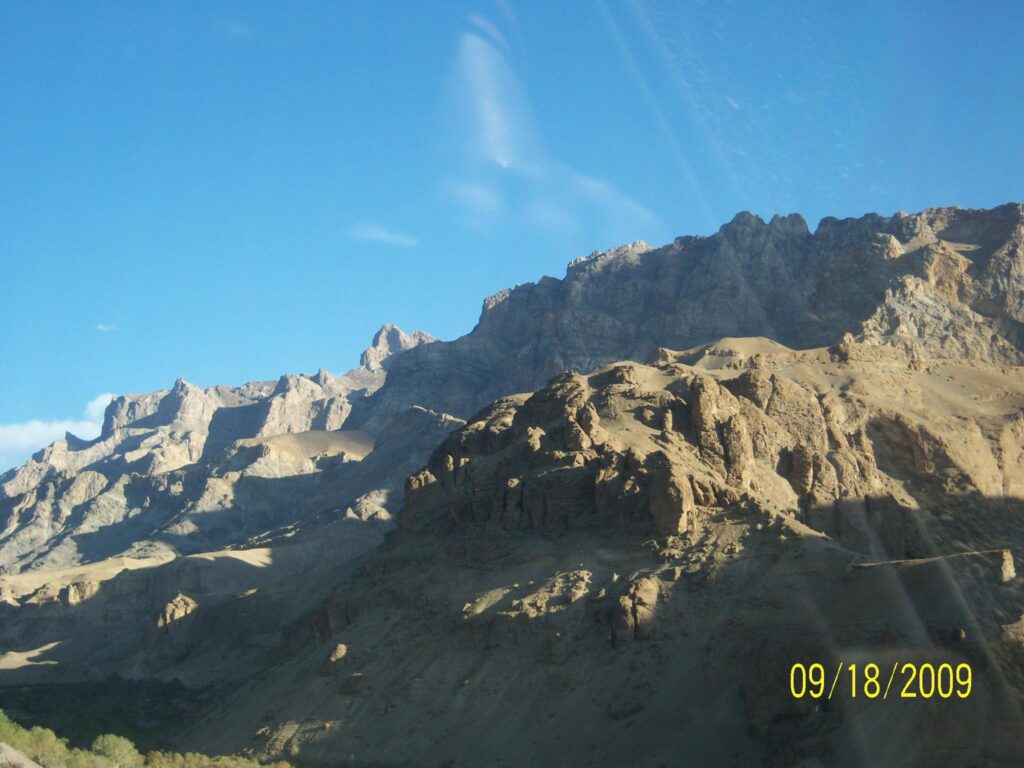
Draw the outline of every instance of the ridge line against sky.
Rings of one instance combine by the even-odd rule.
[[[3,370],[0,379],[0,464],[28,454],[28,424],[48,424],[47,439],[65,422],[97,423],[80,414],[97,393],[157,391],[181,376],[204,386],[270,379],[291,371],[347,370],[383,321],[450,339],[472,329],[484,295],[553,273],[577,256],[637,239],[663,244],[682,234],[710,234],[741,209],[762,214],[799,212],[809,220],[948,205],[983,208],[1023,198],[1024,161],[1017,137],[1024,134],[1024,56],[1012,33],[1024,23],[1024,6],[1006,2],[969,10],[957,3],[768,3],[719,5],[634,0],[565,6],[501,1],[430,5],[385,3],[362,7],[313,2],[297,7],[236,3],[169,8],[151,2],[66,6],[60,14],[25,4],[0,4],[0,253],[9,290],[0,306]]]

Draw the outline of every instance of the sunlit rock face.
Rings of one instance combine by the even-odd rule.
[[[1013,204],[986,211],[951,209],[821,222],[812,233],[801,218],[739,215],[712,237],[683,237],[659,249],[640,242],[574,260],[562,279],[547,278],[489,297],[474,332],[448,343],[385,325],[349,374],[286,375],[275,381],[204,389],[180,380],[168,391],[115,398],[97,441],[60,440],[3,479],[0,518],[0,684],[95,680],[112,673],[215,687],[218,709],[211,721],[175,725],[182,746],[329,762],[344,753],[368,763],[499,764],[512,753],[533,764],[554,753],[566,765],[676,764],[683,753],[699,764],[798,764],[815,754],[856,754],[863,764],[930,764],[935,755],[965,756],[976,764],[1018,764],[1024,649],[1016,560],[1024,550],[1024,378],[1024,207]],[[965,660],[980,669],[976,696],[954,710],[905,707],[894,713],[795,702],[772,681],[796,658],[846,659],[850,651]]]
[[[1024,274],[1022,268],[1024,206],[1009,204],[991,210],[937,209],[888,217],[870,214],[859,219],[823,219],[812,233],[800,216],[774,217],[768,222],[743,212],[710,237],[682,237],[660,249],[638,242],[573,261],[562,279],[548,277],[488,297],[474,332],[454,341],[425,345],[395,359],[388,381],[372,398],[355,406],[352,423],[372,426],[392,412],[414,404],[466,418],[495,398],[539,388],[565,368],[585,373],[619,360],[649,361],[657,348],[685,349],[725,337],[767,337],[794,349],[834,345],[847,333],[920,356],[1019,364],[1024,346]]]
[[[374,336],[370,346],[362,354],[360,360],[360,366],[370,371],[376,371],[380,369],[387,369],[397,354],[421,345],[436,342],[436,338],[422,331],[415,331],[411,334],[406,334],[399,328],[392,324],[384,324]]]
[[[372,450],[375,436],[359,431],[341,431],[355,402],[367,397],[384,383],[389,356],[434,339],[419,331],[408,336],[391,324],[382,327],[363,356],[364,365],[338,377],[322,370],[314,375],[285,375],[275,382],[253,382],[237,387],[202,388],[179,378],[168,391],[115,397],[106,409],[101,435],[95,441],[82,441],[70,435],[40,452],[24,465],[4,475],[0,487],[0,571],[62,566],[136,552],[190,552],[242,543],[249,537],[293,521],[310,508],[346,505],[353,499],[321,496],[323,486],[342,481],[346,463],[361,460]],[[380,477],[378,486],[401,486],[401,479]],[[256,479],[293,479],[277,483],[255,483]]]
[[[1019,696],[1024,660],[1021,598],[1014,553],[1023,551],[1024,376],[1019,366],[906,352],[903,346],[850,337],[828,347],[794,350],[762,337],[725,339],[684,350],[659,349],[649,364],[624,360],[588,373],[562,372],[537,391],[497,398],[445,439],[408,480],[397,531],[288,634],[291,663],[262,677],[255,696],[270,699],[293,683],[294,668],[308,670],[301,696],[274,700],[280,707],[270,727],[242,709],[253,689],[230,699],[226,731],[255,732],[258,754],[271,758],[296,745],[313,760],[353,750],[376,762],[443,760],[470,765],[500,763],[504,748],[479,734],[500,734],[523,744],[516,759],[586,766],[596,753],[607,764],[667,764],[684,749],[713,764],[799,764],[804,756],[857,751],[866,764],[932,765],[937,750],[987,766],[1024,758],[1020,712],[1005,695]],[[787,674],[793,663],[812,659],[834,671],[839,663],[964,663],[974,669],[974,693],[953,712],[944,701],[919,701],[876,720],[878,702],[841,693],[833,705],[790,695]],[[303,711],[342,725],[318,729]],[[868,723],[880,737],[867,745],[859,736]],[[393,728],[424,738],[395,743]],[[241,743],[209,734],[214,745]]]

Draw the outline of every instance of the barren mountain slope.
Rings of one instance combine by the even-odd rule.
[[[197,686],[243,678],[263,668],[265,656],[280,644],[282,630],[316,606],[356,559],[380,544],[391,523],[387,497],[401,498],[401,479],[414,471],[433,447],[462,422],[417,407],[393,420],[365,458],[307,474],[279,477],[226,473],[202,481],[229,483],[233,506],[194,513],[204,525],[226,525],[241,517],[250,530],[261,530],[274,521],[270,534],[248,537],[240,546],[214,547],[186,555],[165,548],[55,569],[39,568],[0,578],[0,684],[72,682],[102,679],[112,674],[138,679],[178,680]],[[156,478],[162,484],[188,484],[188,474],[178,470]],[[274,437],[271,442],[310,441],[311,433]]]
[[[176,552],[196,552],[242,543],[255,534],[302,517],[300,506],[324,483],[347,472],[346,463],[362,459],[373,447],[373,436],[357,431],[339,432],[354,403],[381,386],[389,355],[434,339],[418,331],[410,337],[391,325],[383,326],[363,355],[363,365],[337,378],[322,370],[313,376],[285,375],[279,381],[203,389],[179,379],[170,391],[116,397],[107,408],[101,436],[88,443],[71,436],[44,449],[23,466],[3,475],[0,496],[0,573],[32,568],[55,568],[122,555],[147,556]],[[351,504],[351,499],[334,497],[336,504]]]
[[[1019,700],[1024,694],[1023,595],[1012,569],[1012,553],[1024,552],[1024,465],[1024,377],[1018,367],[909,358],[898,350],[859,343],[795,353],[765,339],[732,339],[686,352],[661,351],[657,366],[621,363],[587,376],[565,372],[536,394],[498,399],[445,441],[409,482],[399,530],[353,578],[289,636],[296,655],[253,680],[186,737],[185,744],[232,751],[257,743],[258,753],[328,761],[347,754],[372,764],[457,765],[627,765],[746,764],[794,765],[811,756],[834,765],[1015,765],[1024,759]],[[789,668],[797,662],[893,664],[898,661],[971,663],[974,689],[966,700],[794,700],[789,692]]]
[[[490,297],[474,332],[448,343],[383,328],[356,372],[202,391],[182,382],[169,392],[116,400],[94,445],[62,440],[5,480],[0,507],[0,684],[100,680],[115,670],[134,679],[209,684],[197,723],[175,722],[181,745],[318,759],[427,764],[676,764],[682,752],[698,763],[764,760],[787,766],[824,749],[835,764],[993,764],[1020,763],[1020,697],[1024,691],[1024,602],[1011,563],[1022,551],[1024,480],[1024,206],[1013,204],[987,211],[947,209],[821,223],[812,235],[797,215],[764,221],[745,213],[708,238],[682,238],[659,250],[638,243],[575,261],[563,281],[550,278]],[[899,660],[968,660],[978,676],[972,697],[958,702],[794,702],[787,692],[792,662],[886,664]],[[392,524],[408,476],[400,529],[368,558]]]
[[[880,344],[897,345],[909,355],[1020,363],[1024,309],[1024,206],[1010,204],[988,211],[936,209],[913,215],[822,221],[812,235],[798,215],[764,221],[742,213],[711,238],[684,237],[659,250],[637,243],[572,262],[563,281],[547,278],[486,299],[480,322],[472,333],[453,342],[423,344],[432,338],[384,326],[363,356],[362,367],[337,378],[327,375],[282,377],[279,382],[201,390],[180,380],[171,391],[117,398],[108,410],[101,438],[86,445],[70,436],[3,478],[0,506],[0,568],[55,567],[137,551],[141,556],[169,546],[187,553],[237,543],[282,519],[244,496],[229,526],[209,526],[198,512],[231,506],[230,493],[213,477],[193,485],[192,495],[162,488],[170,470],[189,467],[269,476],[307,474],[351,456],[340,442],[305,455],[236,441],[311,430],[352,430],[375,437],[393,418],[415,405],[465,418],[497,396],[536,389],[564,368],[587,371],[620,359],[647,359],[657,347],[685,348],[725,336],[765,336],[797,348],[836,343],[847,331]],[[261,491],[272,510],[284,510],[294,498],[286,482]],[[150,531],[168,526],[173,541],[150,542]]]
[[[103,434],[91,444],[80,445],[72,438],[56,443],[9,477],[8,488],[23,485],[29,489],[0,500],[5,525],[0,552],[0,683],[98,681],[113,673],[133,678],[178,679],[195,686],[247,676],[259,667],[261,655],[278,643],[281,628],[317,605],[349,563],[379,544],[398,506],[404,479],[460,421],[416,407],[396,415],[376,437],[357,430],[340,430],[324,414],[347,412],[349,402],[381,384],[389,352],[430,338],[418,332],[413,338],[385,325],[364,357],[364,366],[336,379],[329,374],[283,377],[276,386],[259,384],[203,390],[180,381],[168,392],[118,398],[108,407]]]

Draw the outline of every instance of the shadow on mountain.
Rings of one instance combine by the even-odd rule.
[[[893,510],[891,498],[860,499],[861,517],[851,504],[808,509],[804,520],[840,521],[833,538],[798,520],[743,507],[720,513],[686,546],[624,531],[592,530],[548,538],[484,525],[472,532],[451,530],[393,534],[351,581],[339,586],[332,598],[286,631],[287,653],[245,695],[267,698],[288,679],[303,679],[301,704],[283,697],[272,705],[274,723],[302,721],[301,711],[316,711],[316,723],[340,723],[324,733],[311,724],[289,732],[310,758],[350,752],[381,760],[399,758],[387,735],[402,731],[405,759],[430,761],[440,737],[444,755],[482,766],[500,758],[500,747],[481,744],[481,732],[498,745],[511,736],[531,744],[531,756],[558,755],[562,765],[619,764],[642,752],[638,765],[674,764],[672,755],[686,754],[694,764],[841,765],[1015,765],[1024,759],[1024,718],[1019,705],[1024,685],[1024,596],[1003,555],[1024,552],[1024,501],[967,495],[951,499],[962,519],[950,527],[936,511]],[[974,684],[968,698],[916,695],[908,672],[896,678],[899,694],[877,699],[851,693],[847,676],[833,699],[791,696],[791,665],[817,662],[830,671],[876,663],[887,679],[895,664],[970,665]],[[235,697],[216,711],[242,733],[254,730]],[[347,648],[346,660],[329,663],[326,658],[339,642]],[[964,535],[991,522],[991,532],[978,538]]]
[[[209,435],[203,449],[203,453],[200,461],[208,461],[237,440],[253,437],[259,430],[261,415],[267,410],[263,403],[255,403],[250,405],[218,408],[213,414],[209,427]]]
[[[575,741],[558,747],[566,765],[585,764],[591,741],[614,761],[621,746],[657,757],[685,753],[697,762],[752,757],[768,765],[792,765],[813,757],[835,765],[1009,765],[1024,758],[1020,701],[1024,672],[1024,634],[1014,631],[1024,609],[1019,580],[1005,573],[1003,550],[1024,553],[1024,501],[968,495],[944,498],[941,511],[900,509],[887,497],[807,509],[800,520],[741,507],[712,514],[707,523],[719,540],[697,534],[687,546],[625,531],[593,530],[549,538],[484,524],[471,531],[396,532],[369,558],[315,562],[328,548],[302,544],[276,549],[265,559],[177,560],[164,566],[119,574],[76,604],[0,605],[0,626],[26,628],[12,650],[26,651],[59,634],[62,642],[30,659],[35,666],[0,671],[2,700],[14,702],[25,720],[63,729],[61,700],[77,701],[95,686],[133,705],[140,714],[131,736],[166,747],[203,718],[225,718],[236,751],[249,733],[290,720],[313,705],[322,721],[344,721],[343,730],[305,737],[304,754],[313,762],[339,752],[389,761],[386,732],[416,722],[403,759],[429,759],[429,734],[479,728],[482,718],[500,732],[519,731],[552,748],[573,723]],[[971,664],[975,684],[968,699],[855,699],[846,691],[831,700],[792,699],[789,670],[796,663],[876,664],[888,674],[894,663]],[[98,707],[79,727],[83,739],[125,724],[122,711]],[[323,658],[337,642],[346,643],[357,662],[325,674]],[[377,714],[395,703],[394,684],[403,690],[398,719]],[[570,574],[589,573],[575,593]],[[116,669],[126,678],[112,683],[106,677]]]

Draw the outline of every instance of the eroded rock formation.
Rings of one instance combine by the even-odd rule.
[[[800,217],[739,216],[710,238],[683,237],[660,249],[639,242],[571,262],[563,280],[548,278],[488,298],[474,332],[448,343],[383,327],[355,371],[204,390],[179,381],[171,391],[114,400],[98,442],[60,441],[4,480],[0,507],[0,648],[0,683],[85,680],[112,672],[220,686],[216,700],[176,736],[181,746],[279,757],[299,750],[305,759],[497,765],[506,759],[579,765],[741,764],[797,765],[818,755],[849,756],[851,764],[1020,764],[1024,688],[1023,605],[1015,564],[1024,552],[1024,267],[1024,206],[1013,204],[987,211],[952,209],[821,222],[812,234]],[[973,696],[958,702],[900,702],[899,711],[841,697],[828,705],[789,696],[786,675],[793,662],[854,660],[970,663],[977,672]]]

